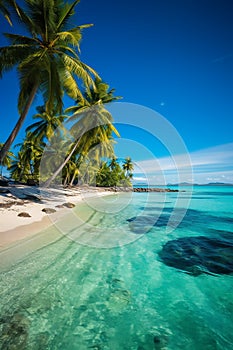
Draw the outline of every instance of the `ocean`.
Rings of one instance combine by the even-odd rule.
[[[106,350],[150,350],[154,349],[181,350],[233,350],[233,186],[196,186],[194,187],[181,187],[180,192],[160,193],[126,193],[94,199],[88,198],[85,203],[77,206],[69,215],[40,234],[47,237],[47,243],[56,230],[58,239],[44,245],[36,245],[28,250],[27,240],[19,243],[0,254],[1,263],[0,274],[0,349],[5,350],[21,349],[32,350],[50,349],[75,350],[101,349]]]

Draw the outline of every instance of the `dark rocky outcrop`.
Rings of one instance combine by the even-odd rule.
[[[178,192],[180,191],[176,189],[164,188],[160,188],[142,187],[134,187],[136,188],[130,187],[119,187],[115,186],[117,187],[102,187],[105,191],[120,192],[140,192],[138,193],[157,192],[161,193],[168,192]]]
[[[176,189],[164,188],[156,188],[144,187],[146,188],[142,187],[136,187],[138,188],[133,188],[133,192],[157,192],[161,193],[166,192],[178,192],[180,191]]]
[[[28,213],[26,212],[22,212],[17,215],[20,217],[30,217],[32,216]]]
[[[62,206],[68,208],[74,208],[75,206],[75,204],[68,202],[67,203],[63,203]]]
[[[185,237],[169,241],[165,244],[159,254],[161,261],[167,265],[176,268],[192,275],[197,276],[203,273],[208,274],[229,274],[233,273],[233,244],[232,240],[225,240],[213,238],[209,238],[204,236],[200,236],[196,237]]]
[[[75,206],[75,204],[68,202],[67,203],[63,203],[63,204],[56,205],[56,208],[62,209],[63,208],[74,208]]]
[[[52,208],[44,208],[43,207],[42,212],[45,212],[47,214],[51,214],[56,212],[56,210]]]

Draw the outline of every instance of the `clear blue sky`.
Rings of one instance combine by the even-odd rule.
[[[232,151],[233,107],[233,0],[120,0],[116,1],[98,0],[81,0],[76,10],[77,24],[93,23],[94,27],[87,29],[83,32],[83,40],[81,46],[81,59],[96,69],[103,79],[116,89],[116,94],[124,97],[124,102],[136,103],[150,108],[160,113],[171,122],[183,139],[191,154],[198,151],[225,149]],[[4,141],[7,135],[11,130],[17,115],[16,104],[18,89],[18,83],[14,73],[7,73],[0,82],[1,92],[1,123],[0,140]],[[142,142],[143,135],[126,127],[120,126],[121,137],[133,139],[138,142]],[[1,18],[1,31],[10,32],[10,26]],[[157,148],[157,157],[166,156],[162,149]],[[233,173],[232,168],[227,163],[229,180]],[[30,123],[30,116],[35,111],[31,110],[25,125]],[[1,45],[5,44],[1,36]],[[137,154],[132,154],[133,158],[137,158]],[[228,161],[233,160],[230,154]]]

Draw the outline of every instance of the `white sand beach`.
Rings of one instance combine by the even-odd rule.
[[[71,189],[58,188],[50,189],[43,189],[22,185],[15,186],[10,186],[5,188],[1,188],[0,199],[0,212],[1,216],[0,235],[0,250],[4,249],[14,243],[37,233],[53,224],[57,220],[72,210],[72,207],[77,204],[82,202],[87,197],[105,196],[113,193],[113,192],[98,188],[92,187],[75,187]]]

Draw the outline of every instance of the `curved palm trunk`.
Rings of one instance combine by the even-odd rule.
[[[73,186],[73,183],[75,179],[78,174],[77,168],[75,171],[74,169],[74,173],[69,185],[72,186]]]
[[[67,173],[65,180],[64,179],[64,184],[62,185],[66,186],[68,181],[69,174]]]
[[[26,105],[23,111],[14,128],[1,150],[0,153],[0,165],[2,162],[6,155],[15,139],[19,131],[22,126],[27,115],[29,109],[34,99],[38,86],[38,84],[35,84],[32,89],[30,94]]]
[[[57,176],[62,170],[67,163],[70,159],[78,146],[81,139],[81,136],[75,144],[71,151],[64,161],[57,169],[51,177],[43,183],[41,187],[44,188],[45,188],[49,187],[51,183]]]

